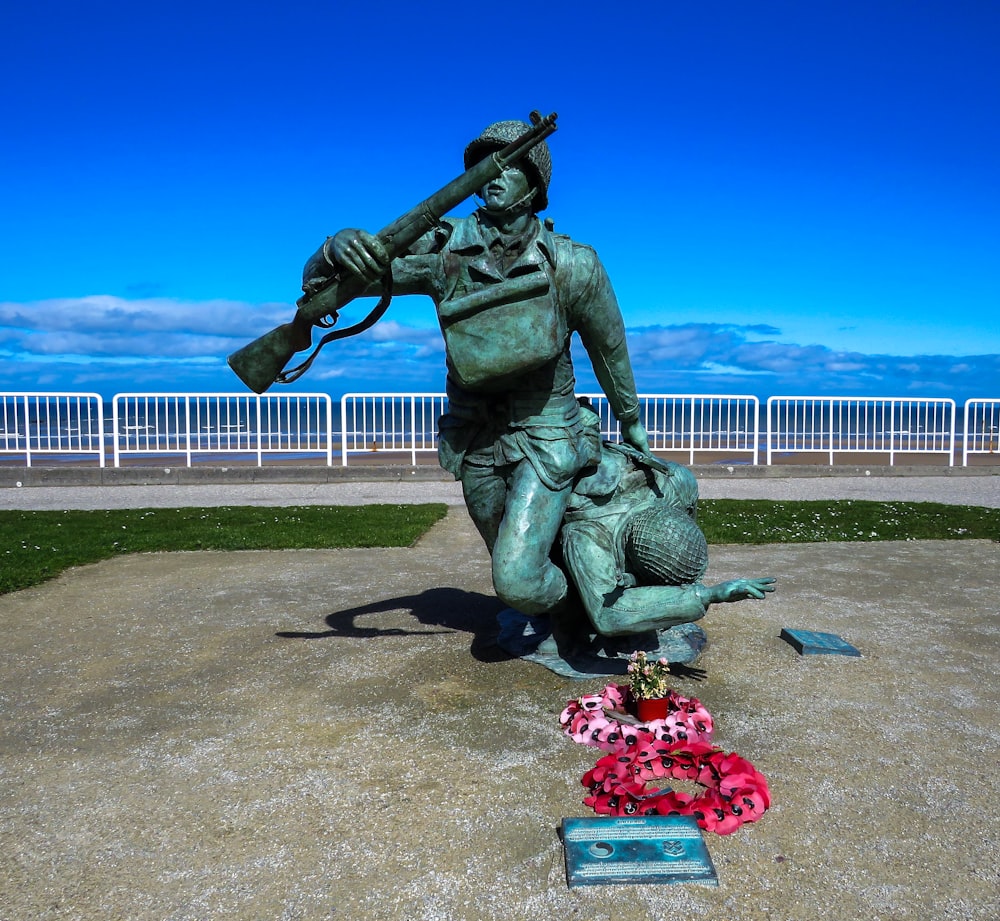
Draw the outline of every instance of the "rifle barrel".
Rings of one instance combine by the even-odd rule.
[[[506,167],[519,160],[535,146],[555,131],[557,114],[553,113],[541,119],[529,129],[501,150],[477,163],[432,195],[379,231],[377,235],[392,259],[437,224],[441,217],[489,182],[500,175]]]
[[[292,322],[275,329],[234,353],[227,360],[236,373],[254,392],[262,393],[271,386],[294,354],[310,345],[310,326],[320,324],[324,316],[335,316],[341,307],[365,292],[369,285],[359,277],[348,272],[333,275],[326,284],[312,289],[297,301],[298,310]],[[432,195],[385,227],[377,234],[391,260],[403,252],[425,233],[437,225],[444,215],[523,157],[535,146],[555,131],[557,114],[553,113],[543,118],[534,111],[531,115],[532,127],[498,152],[486,157]],[[304,371],[312,361],[311,357],[298,371]],[[360,330],[353,327],[347,333]]]

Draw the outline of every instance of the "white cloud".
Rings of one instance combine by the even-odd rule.
[[[761,396],[795,393],[892,395],[925,392],[931,397],[954,392],[957,398],[1000,392],[1000,355],[964,356],[960,362],[950,355],[899,356],[835,350],[822,345],[802,345],[776,341],[781,331],[772,327],[701,323],[630,328],[629,344],[640,392],[690,392],[703,389],[707,379],[717,383],[712,392],[733,392],[738,387]],[[592,377],[583,352],[576,363],[581,379]]]
[[[229,301],[195,302],[164,298],[127,299],[101,296],[22,303],[0,302],[0,390],[44,388],[58,389],[239,390],[243,388],[225,364],[225,356],[294,316],[293,304],[257,304]],[[1000,391],[1000,356],[884,355],[781,342],[782,330],[764,325],[691,323],[632,328],[627,332],[639,392],[753,393],[759,396],[809,393],[819,395],[918,395],[993,396]],[[295,388],[395,392],[441,392],[445,383],[444,344],[439,330],[386,318],[362,335],[331,342]],[[597,389],[589,361],[582,349],[574,349],[580,391]]]
[[[55,299],[24,303],[0,302],[0,325],[39,332],[64,331],[91,334],[123,334],[157,332],[179,334],[244,336],[249,329],[269,323],[273,326],[287,321],[294,311],[294,304],[254,304],[223,300],[196,302],[165,298],[129,300],[108,295],[95,295],[86,297]]]

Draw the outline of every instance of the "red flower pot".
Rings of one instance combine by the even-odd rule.
[[[649,722],[659,719],[665,719],[668,714],[668,698],[656,698],[652,699],[640,699],[636,701],[636,715],[641,722]]]

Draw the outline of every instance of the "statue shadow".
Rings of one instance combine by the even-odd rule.
[[[381,600],[330,613],[324,619],[329,629],[318,631],[277,631],[275,635],[283,638],[312,640],[335,638],[376,639],[386,637],[461,632],[472,633],[470,652],[478,661],[487,662],[507,661],[514,658],[497,645],[498,628],[497,615],[504,605],[495,597],[451,587],[437,587],[415,594]],[[422,625],[441,629],[409,629],[398,627],[380,627],[359,625],[355,620],[368,615],[401,611],[407,611]]]
[[[669,670],[674,677],[694,681],[701,681],[707,679],[708,673],[706,669],[698,667],[685,663],[674,662],[670,663]]]

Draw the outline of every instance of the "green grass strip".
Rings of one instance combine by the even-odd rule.
[[[241,507],[91,511],[0,511],[0,594],[39,584],[70,567],[84,565],[125,553],[166,551],[322,549],[409,546],[447,513],[445,504],[426,505],[371,505],[352,507],[307,506],[284,508]],[[710,544],[740,544],[941,539],[1000,539],[1000,509],[939,504],[834,500],[784,502],[765,500],[703,500],[699,506],[699,522]]]
[[[83,511],[0,511],[0,594],[22,589],[54,577],[69,567],[90,564],[121,554],[165,551],[319,549],[410,546],[434,524],[445,516],[448,507],[443,504],[418,505],[312,506],[279,508],[241,507]]]
[[[1000,509],[932,503],[884,502],[861,500],[825,500],[803,501],[739,500],[720,499],[700,501],[698,521],[709,543],[748,544],[854,541],[985,539],[1000,540]]]

